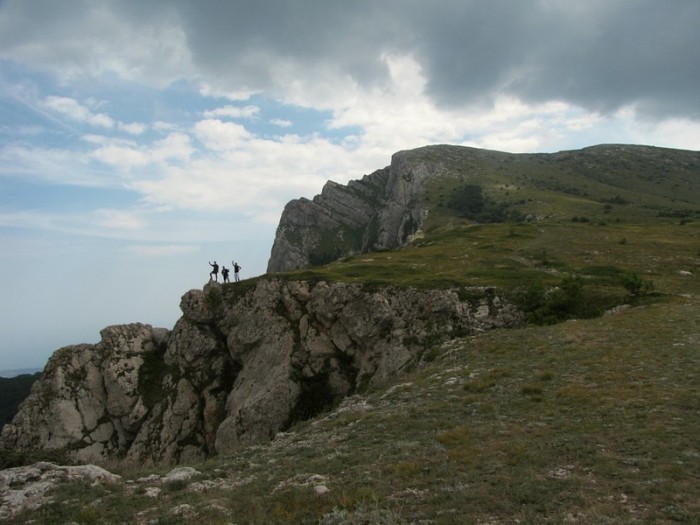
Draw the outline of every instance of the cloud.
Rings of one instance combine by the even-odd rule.
[[[316,194],[329,177],[345,182],[351,178],[360,178],[364,172],[350,148],[319,136],[300,137],[293,135],[265,138],[250,132],[238,124],[211,119],[198,121],[193,127],[193,133],[206,149],[183,163],[173,163],[164,168],[161,176],[133,181],[131,186],[142,194],[145,201],[153,205],[203,211],[217,211],[233,210],[257,221],[268,223],[277,221],[281,210],[289,199]],[[382,165],[388,161],[385,155],[371,156],[367,168],[377,168],[376,161]]]
[[[414,0],[358,1],[349,3],[319,1],[278,3],[211,0],[203,3],[157,0],[146,3],[133,1],[115,2],[99,1],[58,7],[45,0],[9,0],[3,4],[0,25],[0,56],[51,69],[66,78],[114,74],[126,79],[163,86],[183,78],[198,79],[204,91],[223,94],[266,92],[282,100],[304,102],[329,109],[349,85],[369,91],[386,87],[391,76],[384,55],[412,56],[426,77],[426,94],[437,107],[489,107],[500,97],[515,98],[532,105],[556,100],[606,115],[633,104],[641,116],[658,119],[673,117],[700,119],[700,69],[698,65],[700,49],[700,4],[695,0],[633,0],[572,2],[563,0],[484,1],[444,0],[437,4]]]
[[[700,93],[691,87],[700,80],[698,64],[700,35],[696,30],[700,17],[700,4],[691,0],[675,0],[669,4],[648,0],[595,1],[576,4],[560,0],[535,2],[462,2],[449,8],[432,10],[425,4],[424,20],[414,52],[428,79],[427,91],[437,104],[451,107],[469,104],[487,105],[500,95],[516,97],[530,104],[557,100],[605,114],[612,114],[624,106],[636,104],[640,113],[657,118],[681,114],[700,117]]]
[[[235,123],[225,122],[218,119],[206,119],[196,123],[194,127],[194,133],[197,138],[205,148],[218,151],[229,149],[234,149],[251,136],[244,126]]]
[[[51,229],[52,219],[48,214],[42,213],[35,210],[24,210],[20,211],[0,209],[0,226],[15,228],[30,228]]]
[[[70,120],[95,127],[104,128],[108,130],[115,128],[128,134],[133,135],[140,135],[146,131],[146,124],[135,122],[130,123],[118,122],[104,112],[94,112],[92,109],[73,98],[58,96],[49,96],[40,104],[43,108],[68,117]]]
[[[272,119],[271,118],[270,123],[276,126],[283,128],[287,128],[292,126],[292,121],[285,119]]]
[[[146,125],[142,123],[124,123],[120,122],[118,125],[119,129],[133,135],[139,135],[143,134],[146,130]]]
[[[93,236],[118,237],[122,236],[129,237],[136,232],[145,231],[149,223],[144,213],[117,209],[99,209],[85,213],[72,212],[66,213],[35,210],[0,210],[0,225],[13,228],[28,229]]]
[[[179,132],[173,132],[162,139],[151,142],[137,143],[129,140],[97,135],[85,135],[82,140],[98,145],[90,154],[91,159],[118,169],[120,173],[128,175],[137,175],[139,169],[151,165],[163,166],[172,162],[185,161],[192,155],[194,150],[189,136]]]
[[[89,169],[91,161],[89,154],[79,151],[41,146],[18,144],[10,144],[0,147],[0,176],[10,177],[26,181],[89,187],[102,187],[114,185],[115,177],[111,172],[107,173],[99,169],[93,170]]]
[[[98,209],[93,212],[95,223],[98,227],[113,230],[142,230],[146,228],[148,224],[141,214],[134,213],[134,212],[116,209]]]
[[[193,155],[195,151],[190,138],[187,134],[180,132],[169,133],[168,136],[160,140],[156,141],[150,155],[153,162],[163,164],[169,161],[186,161]]]
[[[79,2],[57,5],[49,0],[11,1],[2,3],[0,22],[0,58],[11,58],[44,70],[52,71],[65,83],[88,77],[94,78],[114,74],[123,79],[145,81],[162,87],[191,69],[187,66],[190,61],[187,38],[178,21],[178,14],[165,2],[141,3],[129,0],[119,4],[106,0],[96,0],[86,4]]]
[[[115,144],[107,144],[93,151],[91,155],[92,158],[110,166],[126,170],[145,166],[150,162],[150,158],[148,154],[135,146],[127,146]]]
[[[260,108],[253,105],[242,107],[228,105],[226,106],[207,111],[203,114],[207,118],[216,118],[221,117],[251,119],[257,117],[260,112]]]
[[[58,70],[65,65],[70,71],[63,79],[83,77],[104,86],[112,76],[138,84],[181,82],[199,95],[198,107],[185,118],[174,118],[161,101],[154,102],[153,119],[127,118],[109,97],[50,95],[39,99],[41,110],[82,126],[83,149],[66,149],[9,144],[0,149],[0,175],[25,176],[66,184],[121,187],[137,192],[143,205],[167,209],[223,211],[231,207],[256,220],[273,222],[288,199],[316,194],[328,178],[344,183],[388,164],[392,152],[441,141],[511,151],[544,151],[634,137],[642,143],[654,138],[660,146],[671,140],[697,148],[695,69],[675,70],[697,58],[697,46],[681,54],[680,46],[697,40],[688,20],[698,20],[694,1],[673,0],[678,12],[666,8],[660,23],[677,29],[672,42],[663,42],[654,21],[662,9],[648,0],[610,2],[596,1],[573,5],[562,0],[471,2],[446,0],[437,6],[416,1],[342,4],[312,1],[299,6],[210,1],[196,7],[184,2],[93,2],[80,12],[45,6],[56,23],[49,26],[34,18],[25,3],[10,0],[0,10],[0,56]],[[266,99],[326,115],[324,123],[303,134],[293,134],[302,118],[268,118]],[[651,77],[665,69],[674,74],[652,83]],[[45,44],[39,50],[29,41],[31,35]],[[76,35],[82,35],[85,46],[72,46]],[[99,34],[107,23],[114,25],[114,32]],[[636,34],[633,28],[647,28],[647,35]],[[165,54],[145,53],[143,45]],[[674,48],[680,56],[661,57]],[[26,0],[26,4],[38,7],[37,0]],[[636,45],[648,43],[643,53]],[[670,87],[668,77],[679,81]]]
[[[166,122],[161,120],[156,120],[158,121],[153,122],[151,127],[154,130],[161,133],[166,133],[175,131],[178,129],[176,124],[170,122]]]
[[[73,120],[85,123],[94,126],[106,128],[113,128],[115,124],[114,120],[104,113],[95,113],[85,106],[79,103],[74,99],[66,97],[50,96],[45,99],[43,104],[45,108],[49,109],[67,116]]]

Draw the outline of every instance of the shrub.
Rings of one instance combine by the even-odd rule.
[[[458,212],[460,216],[470,220],[485,223],[499,223],[509,220],[519,222],[524,220],[524,216],[516,210],[508,210],[509,204],[504,202],[496,202],[491,200],[484,196],[481,186],[474,184],[467,184],[458,188],[451,193],[447,202],[448,207]]]
[[[66,449],[59,449],[41,450],[37,449],[29,450],[0,449],[0,450],[0,470],[17,467],[24,466],[43,461],[59,464],[69,465],[75,463],[68,455]]]
[[[482,189],[479,185],[471,184],[467,184],[457,189],[450,196],[448,202],[449,207],[458,211],[464,218],[476,219],[486,206],[486,199],[484,198]]]
[[[357,524],[378,525],[391,525],[398,524],[403,522],[391,509],[368,509],[362,508],[355,510],[351,510],[335,508],[331,512],[324,515],[318,523],[321,525],[353,525]]]
[[[566,277],[555,287],[546,289],[541,282],[536,282],[516,296],[516,301],[519,306],[526,314],[528,322],[535,324],[554,324],[568,319],[580,317],[590,317],[594,314],[584,292],[584,280],[578,275],[573,274]]]
[[[621,284],[629,293],[632,297],[642,297],[652,292],[654,288],[654,283],[651,281],[642,279],[637,273],[624,273],[620,278]]]

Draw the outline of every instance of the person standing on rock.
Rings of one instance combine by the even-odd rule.
[[[209,262],[210,266],[214,269],[210,272],[210,281],[214,280],[218,282],[218,277],[219,267],[216,261],[214,261],[214,263]]]
[[[223,279],[223,282],[226,283],[230,282],[229,279],[229,269],[228,269],[224,266],[222,266],[222,271],[221,271]]]
[[[239,266],[237,262],[233,261],[232,262],[234,270],[234,278],[235,282],[238,282],[240,280],[239,273],[239,272],[242,268],[243,267]]]

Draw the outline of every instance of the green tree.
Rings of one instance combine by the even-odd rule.
[[[463,217],[478,221],[487,204],[481,186],[474,184],[468,184],[459,188],[452,193],[448,200],[448,207],[454,209],[460,213]]]

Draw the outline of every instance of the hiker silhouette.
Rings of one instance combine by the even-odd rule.
[[[216,261],[214,261],[214,263],[209,262],[210,266],[214,269],[210,272],[210,281],[213,280],[218,281],[218,277],[219,267]]]

